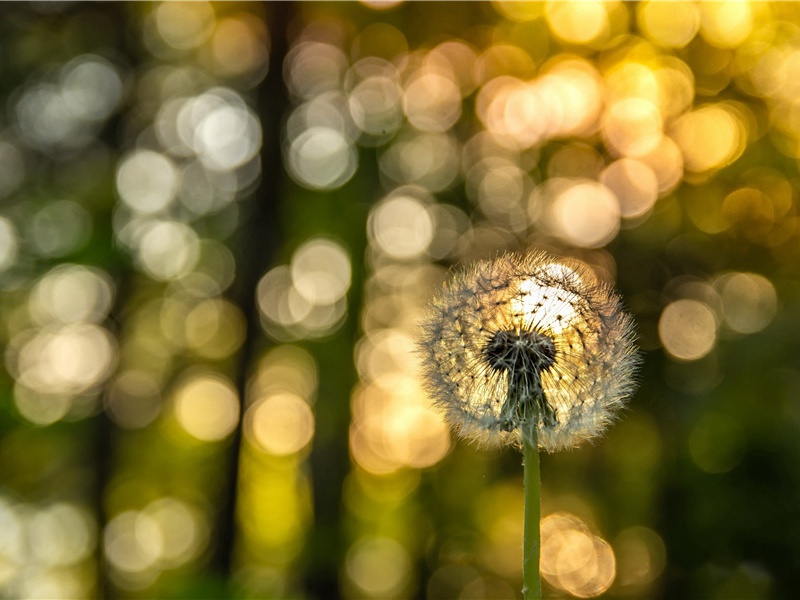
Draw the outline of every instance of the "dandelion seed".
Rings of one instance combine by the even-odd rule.
[[[460,435],[486,445],[510,444],[521,447],[524,440],[550,452],[576,446],[603,433],[634,388],[634,376],[639,360],[634,344],[633,321],[623,310],[619,297],[582,263],[555,259],[543,252],[533,251],[524,255],[506,254],[493,261],[480,261],[458,272],[435,294],[421,328],[420,344],[425,384],[433,401]]]

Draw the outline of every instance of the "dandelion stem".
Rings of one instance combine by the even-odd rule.
[[[523,448],[524,472],[524,531],[523,580],[523,596],[525,600],[542,599],[540,575],[540,520],[541,516],[540,501],[540,490],[541,486],[537,435],[535,427],[531,427],[531,433],[524,436]]]

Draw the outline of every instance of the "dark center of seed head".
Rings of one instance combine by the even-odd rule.
[[[488,342],[484,350],[485,356],[492,368],[499,371],[510,371],[519,374],[526,373],[539,375],[543,371],[550,367],[555,361],[556,350],[552,339],[535,331],[497,331]]]

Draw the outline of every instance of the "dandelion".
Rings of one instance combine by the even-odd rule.
[[[634,388],[634,376],[639,360],[634,343],[633,320],[623,310],[619,297],[582,263],[556,259],[538,250],[523,255],[507,253],[493,261],[480,261],[457,273],[435,294],[422,324],[419,342],[425,383],[432,400],[458,434],[486,446],[511,445],[524,449],[526,506],[525,525],[525,597],[539,597],[539,447],[549,452],[574,447],[603,433],[615,417]]]

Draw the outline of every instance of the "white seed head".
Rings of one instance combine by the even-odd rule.
[[[420,329],[419,343],[425,385],[434,402],[458,434],[486,445],[521,445],[524,436],[548,452],[574,447],[603,433],[635,386],[634,376],[639,363],[631,317],[623,311],[619,296],[582,263],[557,259],[537,250],[523,255],[507,253],[492,261],[480,261],[454,274],[433,297]]]

